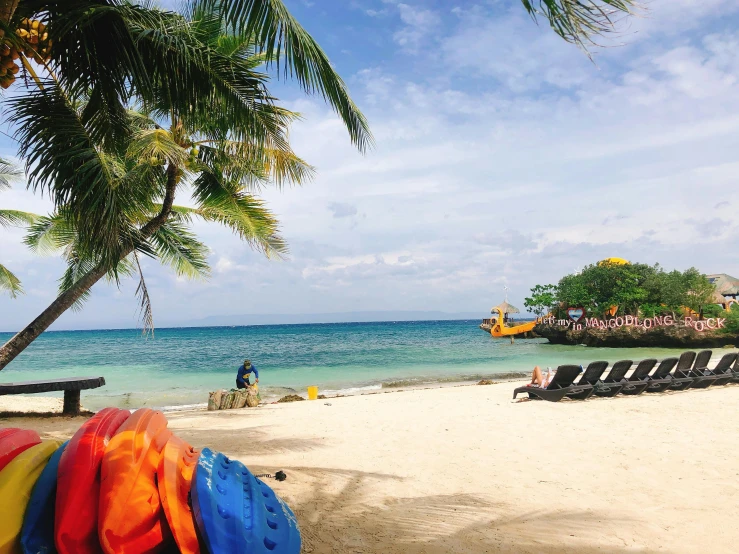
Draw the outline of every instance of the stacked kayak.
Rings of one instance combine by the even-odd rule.
[[[206,448],[199,451],[171,433],[163,413],[147,409],[134,411],[106,408],[87,421],[68,442],[43,440],[33,431],[0,428],[0,554],[142,554],[162,552],[180,552],[186,554],[211,554],[252,553],[299,554],[301,546],[300,532],[293,512],[272,490],[239,462]]]

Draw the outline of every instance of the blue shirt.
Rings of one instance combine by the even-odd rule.
[[[245,385],[246,383],[244,378],[249,376],[249,374],[253,372],[256,378],[259,379],[258,371],[254,365],[252,364],[249,369],[245,369],[243,364],[239,367],[237,377],[237,381]]]

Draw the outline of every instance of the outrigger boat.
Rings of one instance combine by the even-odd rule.
[[[518,325],[514,325],[509,315],[515,313],[520,313],[519,309],[509,304],[507,300],[497,306],[494,306],[491,310],[492,318],[483,320],[480,328],[489,333],[495,338],[510,337],[512,341],[515,336],[526,336],[527,333],[531,333],[536,324],[536,320],[524,323]]]

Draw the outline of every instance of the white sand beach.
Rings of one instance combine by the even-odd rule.
[[[27,413],[38,413],[42,412],[51,413],[62,412],[63,408],[63,398],[33,395],[5,395],[0,397],[0,413],[6,412]]]
[[[296,510],[303,535],[305,552],[413,554],[506,552],[569,553],[612,552],[736,552],[739,529],[734,523],[739,497],[739,454],[733,422],[739,420],[739,386],[634,397],[553,403],[511,401],[513,382],[486,386],[467,386],[397,392],[275,405],[225,412],[184,412],[169,415],[170,427],[194,445],[215,448],[243,461],[256,473],[286,470],[288,480],[269,483]],[[34,428],[58,439],[70,436],[83,418],[15,419],[2,424]]]

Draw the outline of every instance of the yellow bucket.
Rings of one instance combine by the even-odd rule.
[[[318,396],[318,387],[316,386],[309,386],[308,388],[307,386],[308,398],[310,400],[316,400]]]

